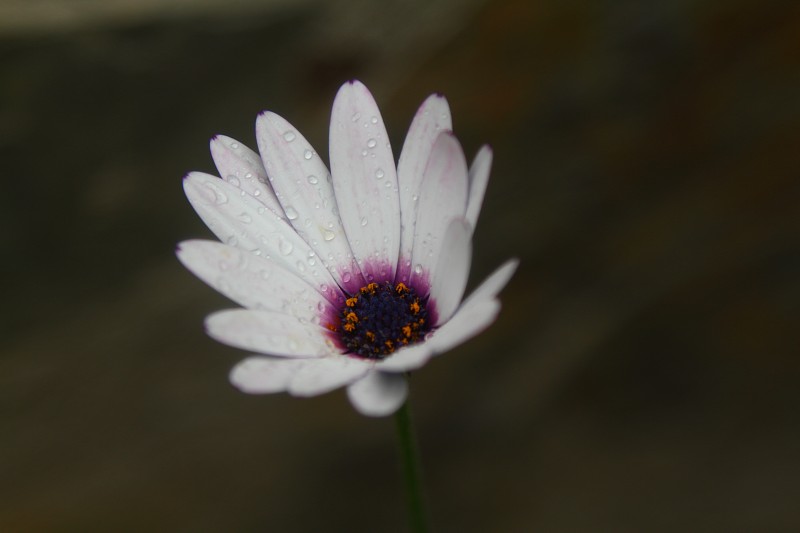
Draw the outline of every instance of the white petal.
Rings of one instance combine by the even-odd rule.
[[[254,394],[261,394],[281,392],[287,389],[290,381],[296,372],[306,364],[306,360],[298,359],[286,359],[258,356],[252,356],[243,360],[233,367],[229,375],[231,383],[245,393]]]
[[[395,412],[407,398],[408,388],[406,378],[398,374],[389,374],[381,372],[371,372],[365,377],[350,385],[347,390],[348,397],[356,410],[366,416],[378,417],[387,416]]]
[[[341,218],[353,252],[367,281],[394,280],[400,240],[400,212],[396,169],[389,141],[381,115],[372,96],[364,85],[352,80],[341,87],[334,101],[330,129],[330,159],[334,188]]]
[[[428,97],[419,108],[409,128],[398,163],[397,172],[400,201],[401,223],[401,240],[397,280],[408,283],[411,271],[411,260],[420,189],[424,173],[434,143],[440,131],[452,129],[451,115],[447,101],[443,96],[434,94]]]
[[[437,262],[445,231],[452,219],[463,217],[466,209],[468,181],[466,161],[458,140],[449,132],[441,132],[433,147],[425,172],[419,198],[419,211],[416,224],[412,258],[413,267],[412,274],[412,281],[418,288],[430,281],[430,275]]]
[[[476,226],[484,198],[490,174],[493,155],[491,149],[487,144],[480,148],[469,170],[469,193],[467,207],[465,216],[473,230]]]
[[[388,372],[405,372],[423,367],[433,354],[431,347],[424,342],[403,348],[394,353],[389,357],[375,364],[376,370]]]
[[[305,138],[288,122],[277,114],[265,111],[257,118],[256,129],[259,149],[273,188],[291,225],[306,240],[340,285],[350,290],[356,290],[365,284],[351,251],[343,226],[339,218],[330,175],[324,163]]]
[[[199,278],[235,302],[247,308],[280,311],[313,323],[319,323],[321,317],[330,315],[336,311],[318,289],[299,278],[295,272],[287,270],[278,263],[264,259],[244,250],[212,241],[193,240],[180,243],[177,255],[180,261]]]
[[[339,355],[311,360],[294,374],[289,384],[288,391],[294,396],[313,396],[325,393],[345,385],[352,383],[368,373],[373,365],[367,361],[343,355]]]
[[[515,272],[519,264],[519,259],[513,258],[504,263],[502,266],[497,269],[472,292],[462,304],[462,308],[487,300],[493,299],[504,288]]]
[[[472,305],[463,307],[457,311],[450,321],[434,332],[428,335],[425,341],[436,355],[449,350],[482,332],[495,320],[500,309],[500,302],[494,299],[476,302]]]
[[[244,249],[281,264],[315,287],[319,287],[330,301],[337,303],[341,291],[334,290],[336,283],[326,268],[316,260],[316,254],[285,220],[276,215],[253,198],[215,176],[194,172],[185,177],[184,188],[188,199],[196,211],[206,224],[223,242]]]
[[[235,139],[223,135],[219,135],[211,139],[210,148],[213,159],[221,177],[227,182],[252,196],[279,215],[283,215],[282,209],[273,191],[268,184],[266,171],[259,155]]]
[[[310,323],[304,323],[292,316],[279,312],[236,309],[216,312],[208,316],[205,322],[207,333],[216,340],[232,346],[265,354],[287,357],[319,357],[331,354],[336,351],[324,328]]]
[[[472,228],[464,219],[453,219],[449,225],[444,235],[437,263],[431,274],[431,289],[430,296],[435,304],[437,319],[436,325],[442,324],[448,321],[460,303],[465,289],[470,269],[472,248],[471,243]]]

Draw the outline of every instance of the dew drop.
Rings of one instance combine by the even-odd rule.
[[[286,240],[281,237],[279,240],[278,247],[281,254],[285,256],[290,254],[293,250],[293,244]]]
[[[248,224],[253,221],[252,220],[252,216],[246,212],[243,212],[238,215],[239,220],[243,223]]]
[[[335,237],[335,233],[329,230],[324,230],[323,233],[323,239],[326,241],[332,241]]]
[[[369,148],[373,148],[377,145],[377,141],[373,138],[370,138],[367,142],[367,147]]]
[[[319,184],[318,183],[319,181],[317,177],[313,175],[309,175],[307,178],[308,182],[313,185]]]
[[[313,152],[310,150],[306,149],[304,152],[303,157],[304,155],[304,159],[309,160],[313,157]]]
[[[362,217],[360,221],[360,225],[363,227],[367,225],[368,224],[368,220],[366,217]]]
[[[370,120],[370,121],[372,124],[376,124],[378,123],[378,119],[377,116],[372,116]]]
[[[375,176],[377,179],[381,179],[385,176],[385,172],[381,169],[383,168],[377,168],[375,172]],[[389,183],[388,181],[387,184]]]
[[[231,142],[230,144],[230,148],[234,150],[237,150],[239,147],[240,146],[238,142]]]
[[[362,157],[366,157],[368,154],[368,152],[365,148],[361,153]]]
[[[229,175],[227,180],[231,185],[235,187],[239,187],[240,185],[240,180],[234,175]]]
[[[298,260],[296,263],[297,269],[301,272],[305,272],[306,268],[305,263],[304,265],[303,261]]]
[[[351,281],[352,277],[351,273],[346,271],[342,275],[342,280],[344,283],[348,283]]]
[[[206,194],[209,200],[212,200],[215,204],[220,205],[224,204],[228,202],[228,198],[226,194],[222,192],[219,188],[210,183],[205,183],[204,185],[211,194],[210,195]]]
[[[361,117],[360,113],[354,113],[351,118],[352,122],[357,122],[360,118]]]
[[[293,131],[289,130],[283,134],[284,139],[288,142],[292,142],[296,137],[295,133]]]
[[[257,189],[253,192],[253,196],[258,197],[261,195],[261,191],[258,189]]]
[[[285,211],[286,215],[289,220],[294,220],[298,218],[298,214],[296,210],[291,206],[287,206],[284,211]]]
[[[422,265],[420,264],[416,264],[414,267],[414,272],[419,275],[420,274],[422,273],[423,269]]]

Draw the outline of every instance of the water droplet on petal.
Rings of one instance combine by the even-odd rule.
[[[279,240],[278,247],[281,254],[285,256],[290,254],[293,250],[293,244],[281,237]]]
[[[414,272],[419,275],[420,274],[422,273],[423,269],[422,265],[420,264],[416,264],[414,267]]]
[[[228,198],[226,194],[213,184],[207,181],[204,185],[206,189],[210,194],[206,193],[207,199],[213,202],[218,205],[224,204],[228,202]]]
[[[332,241],[335,237],[335,233],[329,230],[324,230],[323,233],[323,239],[326,241]]]
[[[377,179],[381,179],[385,176],[385,172],[381,169],[383,168],[377,168],[375,172],[375,176]]]
[[[362,227],[367,225],[368,224],[368,220],[366,217],[362,217],[360,221],[360,224]]]
[[[304,159],[309,160],[313,157],[313,152],[310,150],[306,149],[304,152],[303,157],[304,155]]]
[[[237,150],[239,147],[240,146],[238,142],[231,142],[230,144],[230,148],[234,150]]]
[[[370,138],[367,142],[367,147],[369,148],[373,148],[377,145],[377,141],[373,138]]]
[[[342,274],[342,279],[344,283],[347,283],[351,281],[352,277],[351,273],[348,271],[347,271]]]
[[[306,267],[303,261],[298,260],[296,263],[297,268],[300,272],[304,272],[306,269]]]
[[[297,219],[299,215],[298,214],[296,210],[291,206],[287,206],[284,210],[288,219],[293,220]]]
[[[246,212],[243,212],[238,215],[239,220],[243,223],[248,224],[253,221],[252,220],[252,216]]]
[[[292,142],[296,137],[295,133],[293,131],[289,130],[283,134],[284,139],[288,142]]]
[[[313,175],[309,175],[307,178],[308,182],[313,185],[319,184],[318,183],[319,181],[317,177]]]
[[[357,122],[360,118],[360,113],[356,113],[352,115],[351,119],[353,122]]]
[[[240,183],[240,180],[234,175],[229,175],[227,178],[228,183],[229,183],[235,187],[239,187]]]
[[[370,120],[371,123],[373,124],[377,124],[378,122],[378,117],[376,116],[372,116]]]

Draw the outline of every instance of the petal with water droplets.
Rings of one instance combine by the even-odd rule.
[[[422,285],[437,263],[445,232],[452,219],[463,217],[466,207],[468,182],[466,161],[460,145],[451,132],[444,132],[438,135],[426,168],[420,192],[419,209],[416,225],[412,257],[413,266],[412,275],[412,282]]]
[[[435,94],[427,98],[419,108],[409,128],[399,159],[397,170],[401,217],[401,241],[397,280],[408,283],[411,272],[411,261],[420,190],[423,177],[434,142],[441,131],[452,130],[450,110],[447,101],[443,96]]]
[[[235,139],[223,135],[219,135],[211,139],[210,146],[211,155],[220,174],[225,181],[245,192],[279,215],[283,215],[283,211],[273,191],[267,181],[267,175],[259,155]]]
[[[304,323],[296,317],[282,312],[241,309],[232,309],[217,312],[208,316],[205,323],[207,332],[212,338],[228,345],[265,354],[286,357],[320,357],[334,353],[335,349],[326,337],[327,331],[321,327],[308,322]]]
[[[257,118],[256,127],[259,149],[272,185],[291,225],[306,240],[340,285],[352,291],[364,285],[363,279],[354,259],[338,213],[330,175],[326,166],[305,138],[286,120],[273,112],[264,112]]]
[[[367,280],[394,280],[400,240],[400,210],[396,169],[387,133],[378,108],[372,96],[364,85],[356,81],[351,81],[342,86],[334,101],[330,127],[330,160],[334,188],[341,218],[352,250]]]

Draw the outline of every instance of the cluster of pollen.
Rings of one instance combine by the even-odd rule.
[[[351,354],[367,359],[383,359],[399,348],[419,341],[430,329],[429,319],[425,304],[414,289],[400,283],[393,285],[389,282],[382,284],[370,283],[348,298],[338,316],[339,326],[328,325],[329,330],[336,332],[344,346]]]

